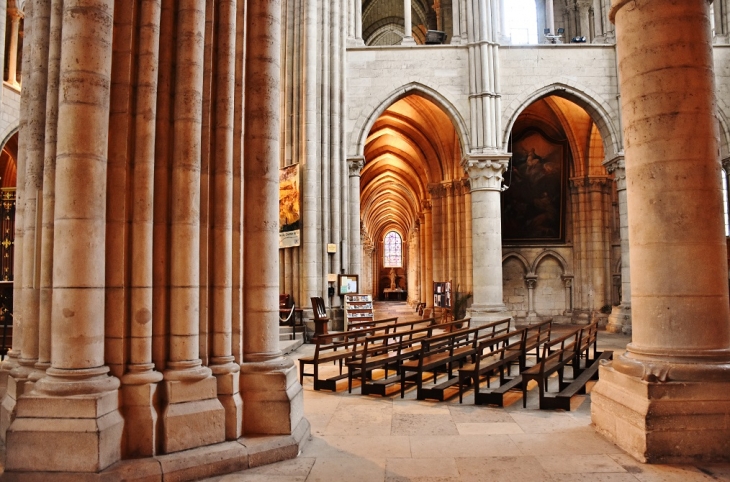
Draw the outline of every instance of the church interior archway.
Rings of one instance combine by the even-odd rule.
[[[462,152],[460,138],[450,117],[435,101],[415,92],[394,102],[375,122],[367,138],[364,149],[365,165],[361,173],[361,217],[363,225],[363,286],[382,300],[406,297],[410,303],[423,302],[433,305],[433,281],[450,281],[464,291],[471,290],[470,201],[468,179],[461,165]],[[403,255],[402,266],[386,267],[384,259],[384,239],[392,231],[402,237]],[[394,285],[398,292],[385,292]]]
[[[604,142],[597,123],[583,106],[557,95],[549,95],[530,104],[518,117],[512,129],[510,147],[513,157],[504,182],[510,187],[502,194],[502,222],[503,244],[506,253],[523,256],[533,266],[522,272],[506,255],[503,272],[504,302],[513,315],[520,318],[551,317],[567,321],[594,316],[607,316],[612,306],[620,303],[620,290],[615,290],[616,274],[613,267],[621,257],[617,190],[615,182],[604,166],[605,157]],[[561,257],[543,255],[549,250]],[[528,306],[531,298],[534,306]]]

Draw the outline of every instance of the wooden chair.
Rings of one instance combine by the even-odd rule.
[[[328,335],[328,325],[329,319],[327,315],[325,303],[322,297],[311,297],[311,301],[313,310],[315,327],[315,333],[314,337],[321,335]]]

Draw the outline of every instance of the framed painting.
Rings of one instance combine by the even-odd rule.
[[[501,213],[503,241],[508,242],[561,242],[565,239],[564,229],[567,163],[567,141],[554,140],[536,128],[525,130],[514,140],[512,160],[509,171],[505,173],[505,181],[510,187],[502,193]]]

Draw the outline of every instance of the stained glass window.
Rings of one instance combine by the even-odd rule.
[[[387,233],[384,239],[384,267],[402,267],[402,237],[397,233],[393,231]]]

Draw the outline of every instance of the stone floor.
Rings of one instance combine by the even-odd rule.
[[[412,387],[402,400],[397,393],[388,397],[361,396],[357,388],[349,395],[346,381],[341,382],[338,392],[314,391],[309,377],[304,383],[305,414],[312,426],[312,438],[297,459],[210,479],[205,482],[264,481],[268,482],[321,481],[413,481],[446,482],[469,481],[542,481],[643,482],[730,481],[730,464],[669,466],[640,464],[593,431],[590,418],[590,396],[574,396],[571,411],[539,411],[534,390],[528,394],[528,409],[522,409],[521,394],[511,395],[505,408],[474,406],[471,394],[460,405],[457,396],[445,402],[417,401]],[[403,303],[376,304],[378,318],[390,316],[412,316],[411,310]],[[599,349],[623,350],[629,339],[625,336],[600,332]],[[305,345],[288,355],[295,359],[313,351],[313,345]]]

